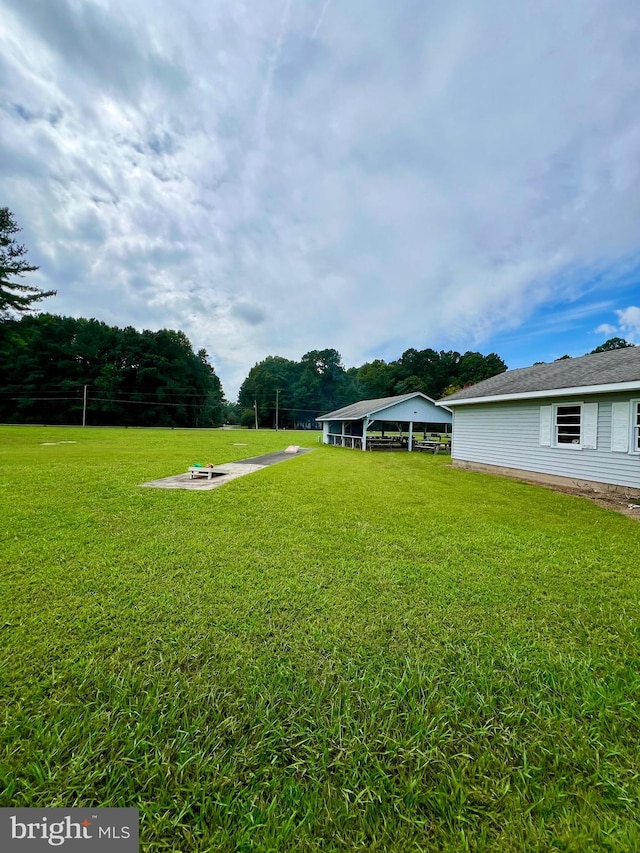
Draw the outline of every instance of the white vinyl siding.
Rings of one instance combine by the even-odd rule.
[[[468,461],[618,485],[640,488],[640,453],[611,453],[612,443],[615,439],[615,427],[611,424],[614,405],[626,403],[625,432],[628,447],[630,440],[631,417],[629,398],[625,400],[621,394],[610,394],[582,402],[582,447],[578,453],[574,445],[556,445],[554,441],[555,406],[576,405],[570,398],[473,404],[455,407],[452,449],[452,460]],[[637,397],[632,410],[637,414]]]

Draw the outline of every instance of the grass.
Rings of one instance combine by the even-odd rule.
[[[623,851],[639,850],[640,622],[640,524],[579,499],[535,486],[452,469],[446,455],[359,452],[318,446],[316,433],[229,431],[210,432],[0,427],[0,499],[3,516],[0,631],[0,806],[127,806],[141,809],[141,850],[152,851]],[[292,442],[317,450],[206,492],[142,489],[141,482],[185,471],[194,461],[218,463],[281,449]]]

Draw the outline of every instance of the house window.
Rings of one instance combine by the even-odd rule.
[[[632,446],[635,453],[640,453],[640,401],[634,401],[632,405],[633,419],[633,442]]]
[[[599,408],[597,402],[581,402],[540,406],[539,437],[539,445],[550,447],[550,446],[583,450],[596,450],[598,446],[598,414]],[[628,407],[626,411],[627,437],[628,442]]]
[[[557,445],[567,445],[580,446],[581,442],[581,425],[582,405],[559,405],[556,407],[555,428],[555,437]]]

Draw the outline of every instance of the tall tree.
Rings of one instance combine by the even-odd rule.
[[[361,395],[361,399],[377,399],[392,396],[394,392],[393,388],[394,382],[391,365],[380,359],[376,359],[357,368],[356,373],[357,390]]]
[[[486,379],[490,378],[507,370],[507,365],[497,354],[493,353],[486,355],[482,355],[481,353],[468,351],[461,357],[457,367],[455,378],[459,381],[462,386],[474,384]]]
[[[343,367],[340,353],[334,349],[312,350],[305,354],[298,363],[278,356],[270,356],[253,366],[240,388],[238,405],[242,408],[241,422],[249,426],[255,421],[254,403],[257,403],[258,425],[264,427],[273,427],[276,423],[276,401],[278,405],[278,426],[309,426],[313,424],[317,415],[361,399],[357,389],[356,371],[348,372]]]
[[[352,377],[345,372],[340,353],[331,347],[320,351],[314,349],[302,356],[301,363],[301,374],[294,390],[297,408],[307,413],[302,420],[312,423],[316,415],[336,409],[353,401],[353,393],[355,386]]]
[[[8,207],[0,208],[0,320],[6,320],[16,314],[23,314],[31,310],[32,305],[47,297],[55,295],[56,291],[45,291],[34,286],[18,282],[13,279],[38,270],[38,267],[28,263],[25,257],[27,249],[16,241],[14,235],[21,230]]]
[[[634,345],[619,337],[612,337],[589,353],[594,354],[613,350],[631,347]]]
[[[445,392],[450,393],[454,390],[483,380],[506,370],[506,365],[502,359],[494,353],[485,356],[476,352],[467,352],[463,355],[455,351],[443,351],[437,352],[432,349],[418,351],[412,348],[406,351],[396,362],[392,362],[390,366],[395,378],[394,393],[398,394],[421,391],[435,400],[441,397]]]
[[[242,410],[242,422],[247,426],[255,422],[254,403],[257,403],[258,420],[259,426],[272,427],[276,426],[276,408],[278,408],[278,426],[293,426],[293,420],[294,390],[300,371],[300,364],[279,356],[269,356],[252,367],[239,392],[239,404]]]

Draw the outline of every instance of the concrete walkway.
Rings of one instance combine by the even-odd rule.
[[[214,466],[214,469],[203,469],[213,471],[214,476],[211,480],[204,476],[192,478],[190,473],[181,474],[140,484],[144,487],[171,489],[183,489],[207,491],[218,487],[236,478],[250,474],[277,463],[309,452],[315,448],[299,448],[296,453],[281,451]]]

